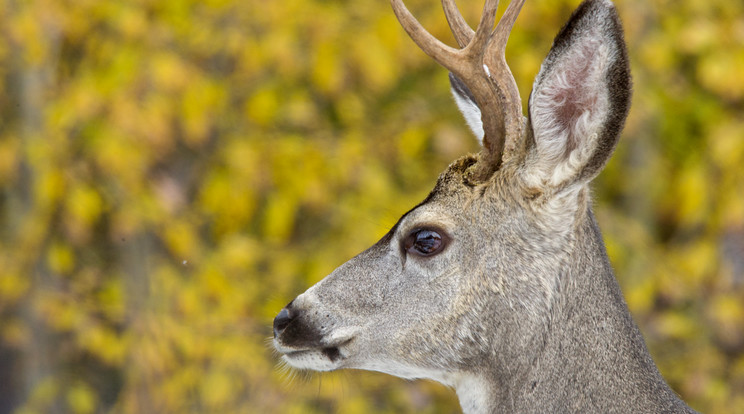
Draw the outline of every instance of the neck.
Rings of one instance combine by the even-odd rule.
[[[492,372],[485,375],[464,376],[455,386],[464,413],[469,414],[492,412],[602,412],[614,411],[635,412],[691,412],[664,381],[649,354],[642,336],[631,317],[608,261],[600,233],[590,210],[583,224],[577,229],[575,249],[572,255],[570,269],[566,269],[561,281],[561,296],[556,299],[548,331],[544,337],[534,342],[539,347],[530,364],[513,367],[506,376],[503,372]]]

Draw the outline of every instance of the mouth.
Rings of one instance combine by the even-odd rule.
[[[342,358],[339,348],[334,346],[335,347],[329,347],[317,349],[312,349],[295,351],[291,351],[283,355],[288,359],[297,359],[309,353],[316,353],[318,352],[326,357],[330,362],[335,362]]]
[[[353,339],[349,339],[335,345],[330,346],[302,349],[296,349],[284,346],[274,339],[274,348],[282,354],[282,359],[291,366],[298,369],[306,369],[320,371],[328,371],[340,368],[344,361],[348,356],[345,348]]]

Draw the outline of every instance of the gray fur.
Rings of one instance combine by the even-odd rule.
[[[667,385],[659,373],[628,310],[612,270],[590,205],[588,184],[610,157],[627,112],[630,93],[629,70],[618,19],[610,1],[586,0],[558,36],[538,78],[534,95],[541,93],[542,79],[567,64],[562,54],[582,40],[575,35],[589,25],[600,28],[601,36],[615,47],[608,63],[596,88],[606,88],[609,103],[598,117],[603,120],[591,137],[578,136],[573,144],[557,143],[571,149],[548,159],[540,150],[544,134],[529,128],[523,155],[503,163],[488,181],[474,184],[469,178],[481,156],[466,156],[454,162],[442,174],[427,199],[406,214],[378,243],[349,261],[290,303],[275,320],[275,347],[291,367],[324,371],[351,368],[379,371],[405,378],[429,378],[454,387],[466,413],[511,412],[529,413],[594,412],[692,412]],[[448,242],[440,253],[428,258],[406,252],[405,240],[419,228],[435,228]],[[566,169],[564,183],[535,179],[535,172],[564,161],[577,149],[588,155]]]

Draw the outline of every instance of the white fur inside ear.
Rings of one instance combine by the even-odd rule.
[[[467,124],[477,139],[480,145],[483,145],[484,131],[481,116],[481,112],[477,105],[472,101],[462,96],[452,87],[452,94],[458,107],[465,119]]]
[[[536,150],[531,156],[530,165],[531,180],[537,185],[545,183],[556,187],[577,175],[587,162],[596,149],[598,133],[607,117],[609,106],[609,100],[606,79],[607,68],[614,58],[611,50],[598,32],[592,33],[585,33],[580,43],[565,51],[558,62],[545,62],[536,82],[531,99],[530,111],[536,146]]]

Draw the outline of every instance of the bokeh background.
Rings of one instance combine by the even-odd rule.
[[[458,413],[455,393],[438,384],[355,371],[322,374],[298,373],[280,369],[269,342],[273,316],[296,295],[382,236],[401,214],[423,199],[449,161],[478,149],[450,99],[446,72],[418,50],[398,25],[386,0],[205,0],[15,0],[0,5],[0,413]],[[744,412],[744,2],[727,0],[617,0],[624,21],[634,77],[633,106],[617,153],[594,185],[596,211],[619,282],[665,378],[696,409],[711,413]],[[508,58],[525,101],[534,78],[555,34],[578,4],[578,0],[529,0],[510,39]],[[408,5],[431,32],[453,45],[437,0],[410,0]],[[460,8],[474,25],[483,2],[460,0]]]

